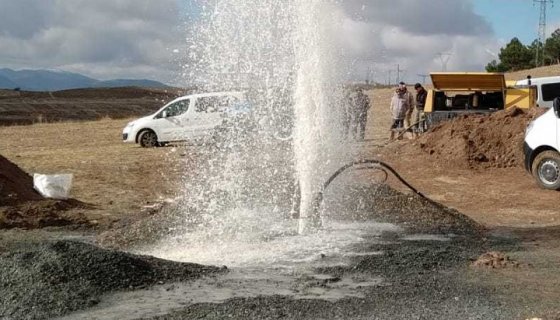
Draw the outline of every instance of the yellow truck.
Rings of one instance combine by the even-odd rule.
[[[459,115],[474,113],[488,113],[509,108],[516,106],[523,109],[527,109],[536,106],[537,94],[536,87],[531,85],[516,85],[516,81],[506,81],[503,73],[450,72],[430,73],[433,86],[428,92],[424,112],[427,127],[444,120],[453,118]]]

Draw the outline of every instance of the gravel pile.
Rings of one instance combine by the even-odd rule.
[[[145,256],[139,256],[121,252],[102,249],[89,244],[71,241],[58,241],[33,245],[21,250],[0,255],[0,319],[43,319],[62,315],[73,311],[91,307],[98,304],[100,295],[114,291],[138,289],[169,282],[190,280],[225,270],[215,267],[194,264],[173,262]]]
[[[485,229],[481,225],[456,210],[428,200],[413,194],[402,193],[385,184],[370,184],[372,185],[347,187],[341,186],[328,191],[325,197],[324,204],[326,214],[330,214],[334,218],[342,218],[356,220],[372,220],[396,224],[402,227],[409,233],[442,234],[478,235]]]

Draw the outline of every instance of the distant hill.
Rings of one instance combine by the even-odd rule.
[[[0,88],[15,88],[19,86],[14,82],[12,81],[8,78],[1,75],[0,76]]]
[[[122,79],[103,81],[95,79],[76,73],[62,71],[42,70],[15,70],[4,68],[0,70],[0,89],[12,89],[17,88],[28,91],[55,91],[72,89],[89,88],[95,87],[96,88],[104,87],[108,88],[121,87],[128,87],[135,86],[140,87],[163,88],[168,86],[158,81],[139,79]]]

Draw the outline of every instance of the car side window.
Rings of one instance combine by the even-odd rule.
[[[546,84],[542,84],[541,88],[542,90],[542,95],[543,101],[553,101],[556,97],[560,96],[560,83],[550,83]]]
[[[208,97],[202,97],[197,100],[195,107],[195,111],[198,113],[210,113],[221,112],[230,105],[238,101],[237,97],[227,96],[212,96]]]
[[[167,107],[164,111],[166,113],[166,117],[174,117],[183,114],[188,111],[189,105],[190,100],[182,100],[177,102],[176,102]]]

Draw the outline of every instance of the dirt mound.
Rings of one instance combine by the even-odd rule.
[[[30,176],[16,165],[0,155],[0,205],[12,205],[27,202],[27,201],[40,200],[44,198],[41,195],[33,189],[33,178]]]
[[[477,168],[496,168],[523,167],[523,143],[525,130],[528,123],[537,116],[542,114],[542,109],[537,109],[526,111],[516,108],[512,108],[507,110],[496,112],[489,115],[464,115],[449,121],[445,121],[435,126],[427,133],[421,137],[418,144],[421,149],[447,166]]]
[[[172,262],[151,257],[134,255],[122,252],[106,250],[84,243],[69,241],[59,241],[55,242],[39,244],[26,249],[0,255],[0,319],[43,319],[50,318],[95,305],[99,302],[99,296],[112,291],[143,288],[172,281],[185,281],[225,270],[220,268],[195,264]]]
[[[31,229],[52,226],[83,225],[88,222],[82,213],[72,211],[72,209],[84,209],[91,206],[73,199],[65,200],[55,200],[43,198],[33,187],[33,178],[16,165],[0,155],[0,229],[20,228]]]

